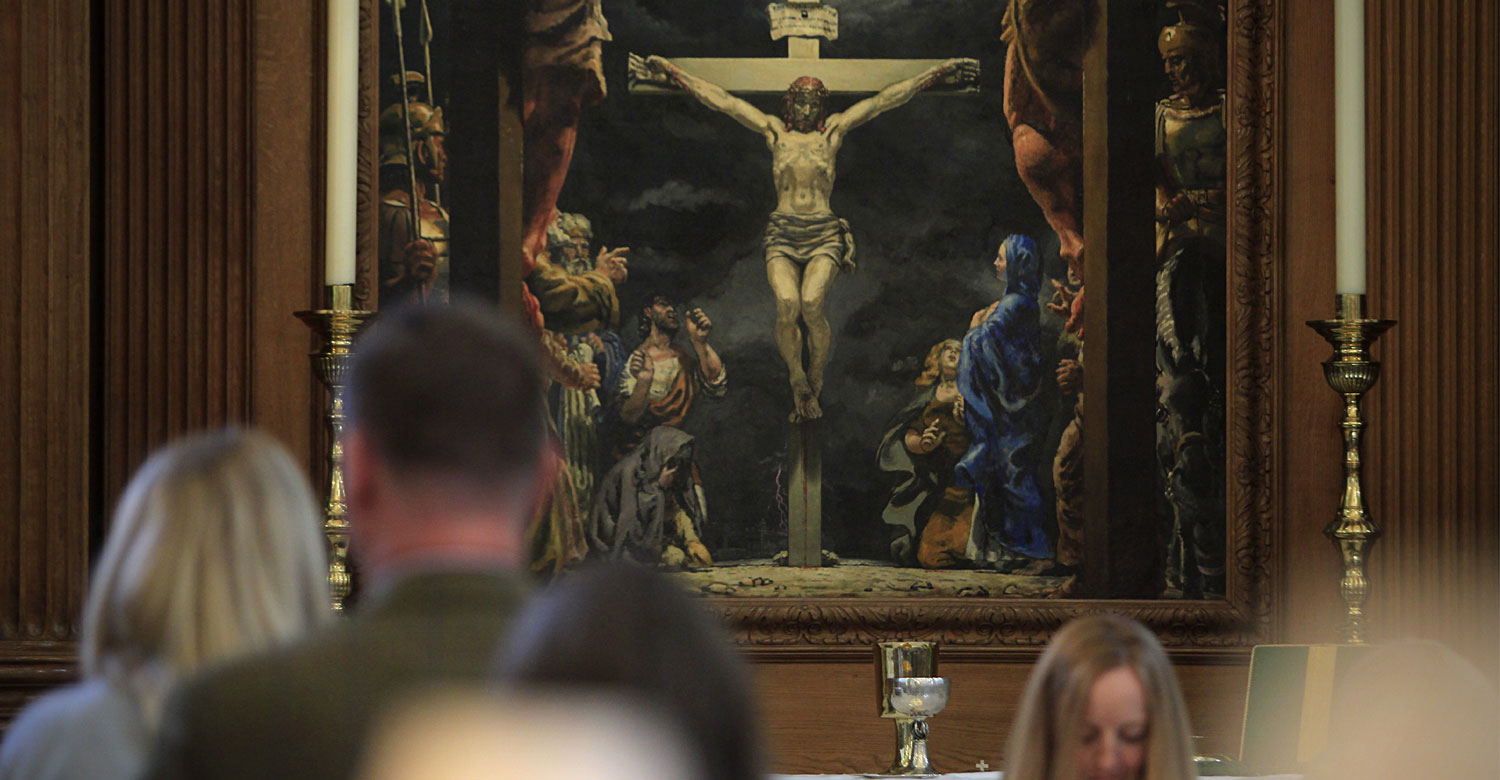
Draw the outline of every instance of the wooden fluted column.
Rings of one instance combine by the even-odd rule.
[[[89,102],[90,4],[65,0],[8,4],[0,19],[0,141],[0,723],[30,695],[71,675],[87,560],[90,505],[91,259],[89,163],[91,110]]]
[[[1471,0],[1368,0],[1369,238],[1369,315],[1401,321],[1376,348],[1385,376],[1368,399],[1367,489],[1385,533],[1372,552],[1371,626],[1379,637],[1414,635],[1440,639],[1472,654],[1493,674],[1500,618],[1500,461],[1496,461],[1500,430],[1500,288],[1496,202],[1500,202],[1497,115],[1500,109],[1496,53],[1500,46],[1496,4]]]

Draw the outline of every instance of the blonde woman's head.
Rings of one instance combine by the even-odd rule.
[[[925,359],[922,372],[914,382],[916,387],[927,387],[939,382],[953,379],[956,375],[963,343],[955,339],[947,339],[932,345]]]
[[[1006,750],[1006,780],[1188,780],[1196,776],[1192,761],[1188,721],[1177,680],[1163,649],[1150,631],[1135,621],[1113,613],[1081,617],[1064,626],[1053,638],[1030,676]]]
[[[85,676],[107,676],[151,698],[168,681],[213,660],[266,647],[300,636],[329,615],[325,551],[319,516],[305,477],[283,447],[263,433],[228,430],[185,438],[155,453],[133,477],[118,504],[105,545],[96,565],[83,620],[81,658]]]

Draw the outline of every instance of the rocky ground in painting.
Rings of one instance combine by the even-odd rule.
[[[1066,578],[1013,575],[989,570],[937,570],[897,567],[878,561],[844,560],[835,565],[816,568],[792,568],[764,559],[729,563],[698,570],[674,572],[673,577],[706,594],[748,597],[843,597],[847,598],[936,597],[1002,597],[1041,598],[1055,595]]]

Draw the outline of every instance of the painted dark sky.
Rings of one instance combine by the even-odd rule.
[[[1032,236],[1044,250],[1046,274],[1060,277],[1055,238],[1016,175],[1001,93],[1005,48],[1000,38],[1003,4],[985,0],[840,0],[838,40],[821,44],[828,58],[976,58],[983,67],[979,93],[922,96],[850,133],[839,154],[832,208],[851,223],[857,245],[857,272],[837,277],[827,305],[835,336],[824,395],[824,546],[845,557],[885,558],[889,534],[880,519],[892,482],[876,468],[876,449],[894,414],[914,396],[912,382],[929,347],[944,338],[961,338],[974,311],[996,300],[1004,289],[990,267],[998,242],[1014,231]],[[605,49],[608,97],[586,111],[560,208],[589,216],[600,244],[631,247],[631,276],[620,292],[625,314],[619,327],[628,349],[638,343],[635,312],[656,294],[705,310],[715,323],[712,340],[728,368],[731,389],[724,400],[701,399],[683,426],[694,435],[711,515],[704,539],[717,558],[763,557],[785,548],[785,521],[779,502],[790,406],[785,370],[772,342],[773,300],[766,280],[759,239],[774,203],[769,152],[760,136],[682,95],[631,95],[625,81],[627,53],[685,56],[785,57],[786,43],[771,40],[765,1],[757,0],[604,0],[613,40]],[[504,19],[493,2],[434,3],[434,75],[449,122],[450,173],[444,200],[453,213],[455,287],[494,290],[495,136],[494,61],[484,50],[513,44],[514,17]],[[1044,313],[1044,348],[1050,350],[1061,322]],[[775,113],[779,97],[753,97],[760,109]],[[386,43],[384,70],[395,73],[393,47]],[[1064,412],[1054,388],[1041,400]],[[856,97],[834,97],[834,110],[846,109]]]

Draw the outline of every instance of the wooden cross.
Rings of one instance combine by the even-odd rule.
[[[786,58],[668,58],[670,62],[734,94],[781,94],[797,77],[808,76],[818,77],[832,94],[873,93],[894,82],[912,77],[945,61],[936,59],[823,59],[820,55],[821,39],[837,39],[837,11],[818,0],[799,1],[769,5],[772,39],[786,38],[788,49]],[[672,88],[643,82],[630,84],[631,93],[654,93],[677,92]],[[977,91],[977,85],[968,85],[945,92]]]
[[[823,59],[820,55],[820,40],[837,38],[837,10],[817,0],[802,0],[769,5],[772,39],[787,38],[787,57],[783,58],[668,58],[673,65],[734,94],[782,94],[799,77],[810,76],[820,79],[831,94],[874,93],[895,82],[909,79],[947,61],[934,59]],[[793,424],[788,436],[788,566],[821,567],[822,563],[821,532],[821,426],[817,420]],[[633,93],[679,93],[676,88],[632,79],[628,89]],[[945,90],[950,93],[978,91],[977,82]]]

